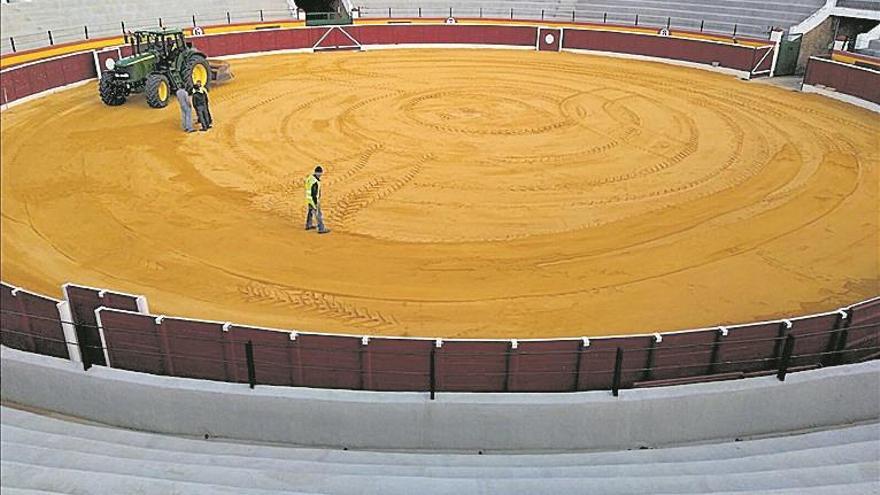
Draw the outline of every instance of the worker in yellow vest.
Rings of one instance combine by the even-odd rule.
[[[323,169],[320,165],[314,169],[314,173],[307,178],[305,182],[305,193],[308,209],[305,229],[310,230],[315,228],[312,224],[313,214],[317,222],[318,233],[323,234],[331,231],[325,227],[320,203],[321,193],[321,177],[323,173]]]

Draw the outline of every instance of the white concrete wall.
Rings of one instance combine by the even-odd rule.
[[[663,388],[622,391],[618,399],[603,391],[565,394],[439,394],[434,402],[424,393],[390,393],[259,386],[252,391],[247,385],[172,378],[94,367],[88,373],[72,362],[2,348],[0,394],[3,400],[63,413],[115,426],[161,433],[220,437],[244,440],[369,449],[397,449],[531,451],[583,449],[621,449],[719,440],[842,425],[880,418],[880,361],[791,374],[784,383],[771,377]]]

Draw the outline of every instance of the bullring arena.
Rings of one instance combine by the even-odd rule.
[[[143,294],[164,314],[329,332],[480,338],[538,338],[644,332],[744,322],[833,309],[874,295],[878,278],[878,179],[880,118],[850,105],[689,68],[568,53],[471,50],[404,50],[272,56],[235,60],[236,82],[215,89],[213,110],[223,125],[208,135],[182,136],[173,117],[137,104],[107,110],[89,85],[3,112],[3,271],[9,281],[50,294],[67,280]],[[322,239],[303,231],[302,180],[317,163],[327,168],[325,211],[334,234]]]
[[[858,29],[880,40],[879,13],[864,2],[797,0],[781,7],[704,3],[611,1],[619,11],[586,13],[590,2],[571,2],[570,12],[548,2],[493,2],[486,7],[333,2],[335,12],[308,13],[297,7],[207,14],[201,0],[192,0],[154,25],[115,20],[115,8],[83,14],[83,37],[55,27],[44,41],[19,34],[0,46],[0,173],[3,493],[181,493],[402,494],[415,493],[875,493],[880,485],[880,151],[880,58],[838,38],[826,54],[816,37]],[[120,106],[104,105],[97,89],[139,48],[126,44],[135,29],[165,33],[177,24],[192,47],[235,76],[208,88],[214,125],[208,132],[183,133],[176,99],[156,110],[136,91]],[[329,235],[305,229],[304,181],[318,164],[324,168],[321,203]],[[3,7],[26,23],[46,6]],[[60,22],[73,25],[81,19],[63,8]],[[684,20],[656,14],[691,9]]]

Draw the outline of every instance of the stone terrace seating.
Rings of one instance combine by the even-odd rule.
[[[576,5],[577,10],[589,11],[595,15],[608,11],[610,19],[612,12],[615,20],[626,20],[633,19],[635,14],[639,14],[641,23],[653,25],[665,25],[667,17],[671,17],[673,26],[688,28],[699,28],[700,21],[704,21],[704,28],[710,31],[731,32],[735,24],[737,28],[737,33],[754,36],[767,37],[772,27],[788,28],[800,22],[824,5],[824,0],[777,0],[765,1],[743,0],[579,0]]]
[[[837,4],[838,7],[850,8],[868,10],[876,11],[880,11],[880,0],[839,0]]]
[[[880,426],[876,423],[781,437],[629,451],[501,455],[348,451],[251,444],[166,436],[95,425],[1,407],[2,487],[3,495],[65,493],[117,495],[122,493],[159,494],[348,494],[371,495],[470,493],[530,494],[595,493],[622,495],[649,493],[709,493],[785,495],[875,494],[880,456]]]
[[[576,20],[587,22],[603,22],[606,13],[608,23],[633,24],[638,13],[640,25],[665,26],[669,16],[672,27],[692,29],[699,29],[702,23],[705,30],[715,32],[732,33],[735,25],[737,34],[762,37],[767,37],[772,26],[787,28],[800,22],[824,5],[824,0],[773,0],[769,1],[749,0],[557,0],[468,2],[448,0],[358,0],[355,4],[363,7],[362,12],[365,16],[386,16],[390,6],[393,18],[415,15],[421,6],[423,16],[448,15],[449,7],[459,16],[472,16],[482,8],[484,17],[509,17],[512,8],[516,19],[539,19],[543,9],[545,19],[570,20],[572,11],[576,11]]]
[[[263,9],[274,18],[289,15],[287,0],[190,0],[183,2],[176,0],[155,0],[148,2],[127,0],[34,0],[0,3],[0,28],[3,34],[3,53],[8,51],[8,37],[14,37],[19,50],[42,46],[46,44],[47,31],[52,30],[55,43],[82,39],[84,32],[83,26],[88,25],[91,37],[118,35],[121,30],[120,22],[124,20],[127,29],[157,27],[159,17],[163,18],[163,24],[169,27],[189,26],[194,13],[203,24],[227,23],[226,12],[230,12],[230,22],[245,22],[259,19],[259,10]]]
[[[516,19],[540,19],[542,10],[546,19],[570,19],[571,13],[574,9],[575,0],[542,0],[482,1],[472,2],[456,0],[354,0],[353,4],[360,7],[362,15],[366,17],[387,17],[390,7],[392,17],[417,17],[420,8],[423,17],[447,17],[452,7],[453,16],[464,17],[478,17],[481,11],[484,17],[497,18],[509,18],[512,8]]]

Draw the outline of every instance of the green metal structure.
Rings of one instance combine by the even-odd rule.
[[[109,60],[100,80],[99,91],[102,100],[106,105],[115,106],[123,104],[131,93],[143,92],[149,105],[154,108],[163,108],[168,104],[176,90],[182,87],[190,90],[197,81],[206,87],[211,83],[212,75],[211,68],[204,53],[193,48],[191,43],[187,42],[181,29],[163,30],[138,31],[132,34],[129,39],[133,54],[117,61]]]
[[[786,76],[795,74],[800,51],[801,43],[803,39],[803,35],[795,37],[783,37],[779,47],[777,62],[774,73],[775,76]]]
[[[306,25],[309,26],[337,25],[348,25],[352,24],[352,19],[349,13],[342,11],[344,12],[306,12]]]

